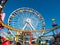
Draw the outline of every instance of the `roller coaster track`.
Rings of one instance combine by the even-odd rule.
[[[25,30],[13,28],[8,25],[7,25],[2,22],[0,22],[0,24],[6,28],[9,28],[7,29],[19,32],[43,32],[50,31],[60,28],[60,26],[57,26],[53,28],[49,28],[45,30]]]

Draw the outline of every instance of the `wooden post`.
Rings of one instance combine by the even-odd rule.
[[[18,39],[19,41],[18,36],[18,32],[16,32],[16,38],[15,38],[17,43],[18,41],[19,43]]]
[[[25,34],[24,36],[25,32],[22,33],[23,41],[22,45],[24,45],[24,38]]]

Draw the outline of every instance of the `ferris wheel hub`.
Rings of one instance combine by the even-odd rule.
[[[27,18],[25,22],[27,23],[31,23],[31,19]]]

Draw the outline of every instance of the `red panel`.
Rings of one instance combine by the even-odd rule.
[[[10,45],[10,41],[6,41],[1,44],[3,45]]]
[[[30,32],[30,43],[32,42],[32,33]],[[30,45],[31,45],[31,44]]]

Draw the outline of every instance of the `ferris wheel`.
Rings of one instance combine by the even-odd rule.
[[[11,13],[8,19],[8,25],[14,28],[24,30],[43,30],[41,29],[45,30],[45,25],[44,18],[39,14],[40,13],[35,10],[31,8],[22,7],[24,8],[20,8],[16,10]],[[35,35],[38,35],[39,37],[40,33],[34,33],[36,34],[32,33],[34,38]],[[14,30],[13,32],[12,30],[11,32],[15,34]]]

